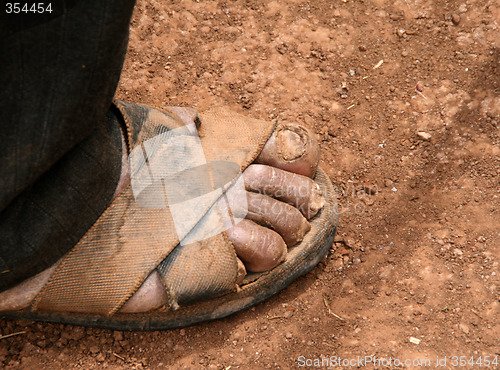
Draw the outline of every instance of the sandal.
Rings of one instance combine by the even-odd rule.
[[[116,198],[86,234],[62,260],[48,281],[28,308],[22,310],[1,312],[0,317],[15,318],[71,324],[120,330],[155,330],[177,328],[224,317],[254,305],[272,296],[317,265],[332,245],[338,221],[336,194],[328,176],[319,167],[314,178],[325,198],[325,205],[310,221],[311,229],[300,243],[289,248],[286,259],[276,267],[263,273],[249,273],[237,284],[238,266],[235,251],[224,231],[211,235],[200,235],[200,228],[213,214],[214,205],[225,191],[212,191],[210,196],[198,198],[191,208],[184,203],[180,207],[161,191],[152,193],[163,194],[162,207],[148,206],[148,189],[163,184],[159,182],[144,183],[144,178],[136,175],[152,167],[145,152],[157,150],[148,146],[159,136],[168,136],[180,129],[185,136],[196,129],[207,164],[204,168],[230,162],[238,164],[236,172],[227,171],[232,183],[236,181],[236,175],[254,161],[277,125],[239,115],[225,109],[210,109],[196,115],[194,110],[174,108],[167,110],[160,110],[136,104],[114,101],[114,107],[119,111],[127,131],[127,143],[130,155],[132,182]],[[168,296],[168,303],[156,310],[140,313],[117,312],[138,289],[151,272],[157,269]],[[184,126],[186,116],[193,117],[197,127]],[[179,228],[178,213],[183,219],[183,227]],[[214,180],[213,190],[218,189],[218,182]]]

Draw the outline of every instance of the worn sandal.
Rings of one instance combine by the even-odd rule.
[[[319,167],[313,180],[319,185],[326,203],[316,216],[310,220],[311,229],[300,243],[289,248],[285,261],[273,269],[262,273],[250,273],[237,285],[238,266],[235,251],[225,232],[197,237],[200,227],[213,217],[214,204],[222,197],[227,187],[217,192],[219,186],[212,181],[212,196],[200,197],[193,203],[176,204],[158,188],[156,199],[162,206],[148,206],[148,200],[140,191],[163,185],[161,181],[145,182],[134,175],[152,166],[145,153],[156,150],[148,146],[161,136],[167,137],[178,129],[188,136],[182,115],[192,113],[188,110],[160,110],[135,104],[115,101],[115,107],[120,113],[127,129],[129,153],[136,153],[136,170],[132,169],[132,183],[116,197],[108,208],[80,241],[63,259],[29,308],[17,311],[1,312],[0,317],[19,318],[123,330],[154,330],[176,328],[221,318],[254,305],[270,297],[286,287],[296,278],[310,271],[328,251],[333,242],[338,221],[336,194],[328,176]],[[205,169],[224,163],[236,163],[240,172],[255,160],[275,128],[275,124],[245,117],[226,110],[217,108],[208,110],[195,117],[196,128],[186,128],[197,132],[206,161]],[[143,313],[122,313],[118,311],[135,292],[154,269],[159,272],[170,302],[155,310]],[[180,212],[183,220],[190,220],[180,230],[177,218]],[[228,183],[236,181],[235,175]],[[132,168],[134,160],[131,155]]]

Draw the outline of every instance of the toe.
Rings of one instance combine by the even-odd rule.
[[[282,238],[274,231],[256,224],[249,220],[244,219],[227,231],[227,235],[234,246],[237,255],[244,263],[247,270],[253,272],[262,272],[273,268],[286,258],[287,248]]]
[[[264,165],[254,164],[248,167],[244,173],[245,186],[247,190],[267,195],[280,200],[294,206],[308,219],[312,218],[322,207],[324,203],[324,199],[318,185],[309,178],[279,169]]]
[[[159,274],[155,269],[146,279],[138,290],[134,294],[124,305],[119,312],[126,313],[147,312],[155,309],[163,305],[167,302],[168,298],[167,294],[163,285]]]
[[[289,123],[285,123],[279,125],[271,137],[267,142],[258,158],[256,159],[255,163],[268,165],[312,178],[314,175],[318,165],[320,154],[320,149],[314,134],[307,128],[301,125]]]
[[[248,209],[247,218],[263,226],[267,226],[277,232],[283,239],[287,246],[291,246],[301,241],[306,233],[310,230],[310,224],[305,218],[297,209],[290,205],[277,200],[265,195],[249,192],[247,195]]]

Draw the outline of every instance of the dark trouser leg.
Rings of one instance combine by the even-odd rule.
[[[50,266],[73,247],[106,208],[115,190],[121,171],[121,133],[115,117],[109,109],[118,81],[127,45],[129,22],[135,1],[104,1],[81,1],[56,18],[9,35],[0,39],[0,290],[7,289]]]

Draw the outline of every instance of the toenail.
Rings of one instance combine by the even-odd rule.
[[[306,130],[299,126],[294,127],[285,127],[280,130],[277,134],[278,152],[282,159],[288,162],[293,161],[301,157],[305,154],[306,150],[307,138],[307,134]]]

